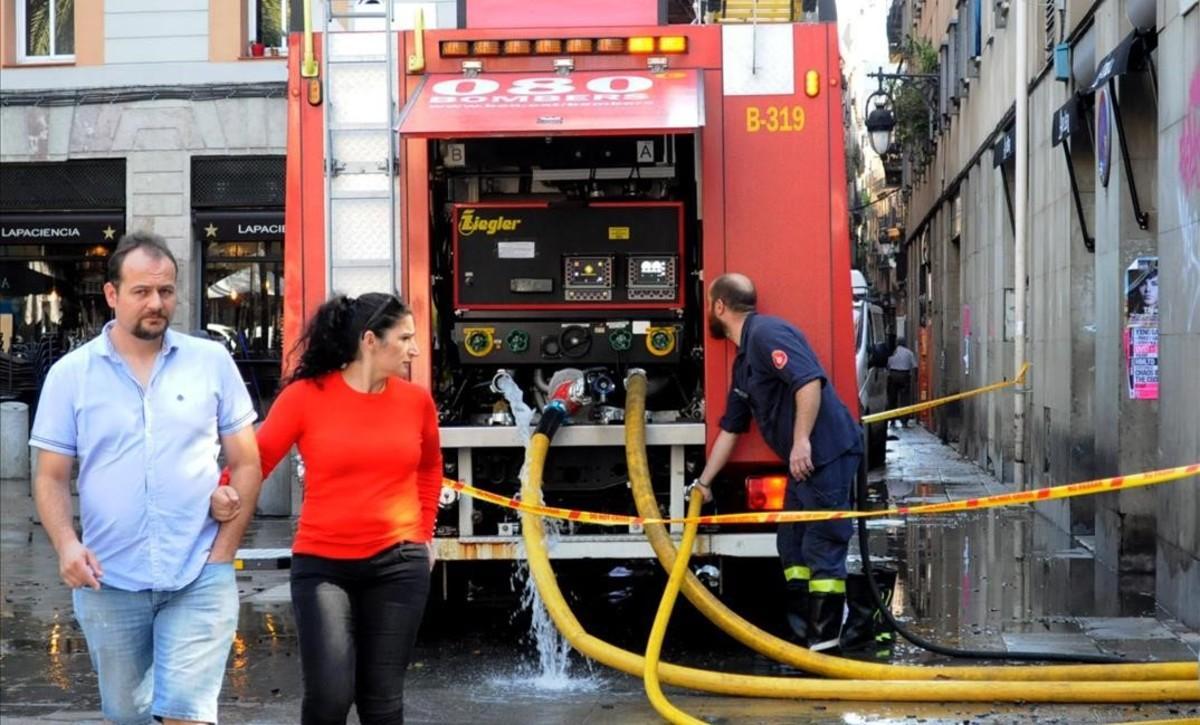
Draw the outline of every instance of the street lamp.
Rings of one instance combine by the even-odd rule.
[[[927,111],[929,120],[928,129],[931,133],[936,123],[936,100],[938,75],[918,73],[884,73],[881,67],[878,72],[867,75],[878,80],[879,86],[867,99],[865,106],[869,110],[865,123],[871,146],[880,157],[884,157],[892,147],[892,134],[897,124],[896,103],[890,92],[898,89],[903,95],[906,87],[913,87]],[[885,81],[891,81],[892,89],[885,87]],[[901,95],[902,101],[909,96]]]
[[[876,101],[874,109],[868,114],[865,124],[869,137],[870,144],[876,153],[881,157],[886,155],[890,146],[892,132],[896,124],[894,115],[891,110],[887,97],[883,96]]]

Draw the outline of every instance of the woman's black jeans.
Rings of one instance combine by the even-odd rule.
[[[358,716],[363,725],[387,725],[403,723],[403,682],[430,588],[429,554],[424,543],[400,543],[368,558],[343,560],[298,554],[293,557],[291,572],[291,593],[299,639],[304,689],[301,720],[304,725],[345,724],[351,704],[356,704]]]

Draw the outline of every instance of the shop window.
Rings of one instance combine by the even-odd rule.
[[[281,55],[287,53],[289,0],[247,0],[247,21],[249,49],[252,56],[271,55]]]
[[[283,287],[283,245],[281,241],[205,241],[203,245],[202,328],[209,337],[222,343],[235,359],[261,415],[278,390],[282,357]]]
[[[98,335],[111,316],[103,292],[108,255],[112,252],[113,242],[90,244],[28,244],[7,242],[0,247],[0,399],[16,398],[32,405],[51,365],[66,353],[82,345]]]
[[[69,62],[74,60],[75,45],[74,40],[74,0],[16,0],[16,25],[18,29],[18,59],[23,62]]]

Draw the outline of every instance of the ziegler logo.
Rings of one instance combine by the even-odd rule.
[[[494,218],[476,218],[474,209],[464,209],[458,224],[458,232],[463,236],[469,236],[480,230],[488,235],[493,235],[499,231],[515,231],[523,220],[506,218],[502,215]]]

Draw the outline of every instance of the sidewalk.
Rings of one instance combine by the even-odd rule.
[[[1026,651],[1112,654],[1133,659],[1195,660],[1200,650],[1200,634],[1163,615],[1155,606],[1152,591],[1123,596],[1105,586],[1114,579],[1094,558],[1089,537],[1074,537],[1028,506],[909,519],[905,526],[906,550],[892,553],[907,562],[908,585],[925,596],[909,598],[906,614],[919,622],[918,633],[961,638],[972,647]],[[1015,490],[957,453],[922,427],[889,429],[887,468],[873,471],[871,479],[885,478],[894,505],[913,505],[985,497]],[[921,661],[946,661],[924,653],[916,656]]]

